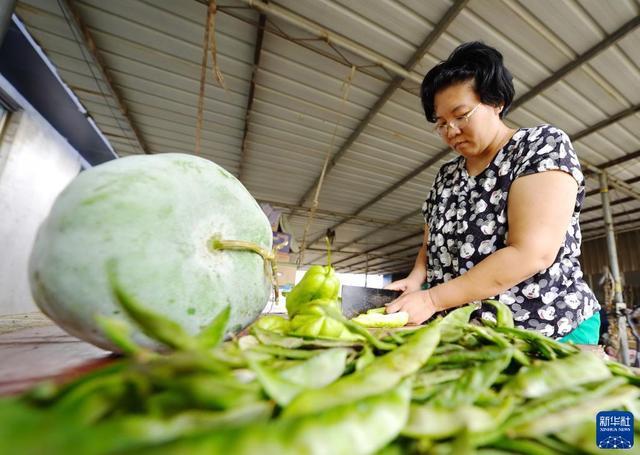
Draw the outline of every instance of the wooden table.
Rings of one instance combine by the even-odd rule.
[[[7,323],[7,317],[0,318],[0,368],[0,395],[5,395],[19,393],[41,381],[50,379],[59,380],[66,380],[111,362],[115,357],[110,353],[69,335],[42,315],[34,314],[32,318],[25,317],[25,322],[20,321],[12,327]]]

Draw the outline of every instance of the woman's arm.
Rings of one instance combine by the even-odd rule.
[[[407,277],[403,279],[395,281],[386,286],[385,289],[390,289],[403,291],[406,294],[420,290],[422,283],[426,280],[427,262],[427,255],[426,251],[427,247],[429,231],[427,225],[425,224],[424,229],[424,233],[422,245],[416,258],[413,269]]]
[[[501,293],[529,278],[552,264],[564,240],[573,212],[577,195],[578,184],[572,176],[562,171],[549,171],[529,175],[516,179],[510,188],[508,206],[508,222],[509,228],[506,246],[490,255],[461,276],[428,290],[411,293],[402,296],[389,306],[388,312],[407,311],[410,315],[410,323],[420,323],[429,318],[434,312],[459,306],[470,302],[487,298]]]

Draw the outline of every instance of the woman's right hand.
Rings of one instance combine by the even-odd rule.
[[[421,290],[421,282],[409,276],[409,277],[399,280],[393,282],[383,288],[385,289],[401,291],[404,293],[402,295]]]

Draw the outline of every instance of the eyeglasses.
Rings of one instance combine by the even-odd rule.
[[[468,124],[470,118],[480,105],[482,103],[478,103],[475,107],[465,114],[457,117],[452,120],[453,121],[440,123],[436,124],[435,129],[436,133],[444,137],[448,134],[448,128],[454,128],[460,130]]]

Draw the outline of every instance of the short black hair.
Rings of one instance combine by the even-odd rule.
[[[502,54],[496,49],[478,41],[460,44],[447,59],[434,66],[426,75],[421,86],[421,99],[427,120],[432,123],[436,123],[434,100],[436,93],[452,85],[472,80],[474,81],[474,88],[482,103],[494,106],[504,106],[500,114],[500,119],[505,115],[513,100],[515,93],[511,72],[504,66]]]

